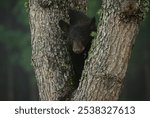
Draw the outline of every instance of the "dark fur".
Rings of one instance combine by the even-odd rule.
[[[91,45],[91,39],[92,41],[91,33],[92,31],[96,31],[95,18],[96,17],[90,18],[81,12],[74,10],[70,10],[68,11],[70,19],[70,24],[69,24],[62,20],[59,21],[59,25],[62,31],[64,31],[69,39],[71,43],[72,51],[71,49],[71,54],[74,70],[77,78],[80,79],[84,65],[85,58],[86,58]]]

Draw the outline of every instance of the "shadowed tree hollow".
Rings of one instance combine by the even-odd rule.
[[[135,40],[138,33],[140,24],[144,17],[147,9],[148,4],[146,0],[141,1],[137,0],[102,0],[102,5],[99,11],[99,22],[97,28],[97,32],[94,37],[92,41],[91,47],[89,51],[88,56],[85,61],[83,70],[81,78],[79,82],[79,86],[75,88],[74,84],[77,79],[74,72],[72,60],[70,56],[70,52],[68,48],[68,42],[65,35],[64,35],[59,26],[59,21],[62,19],[67,22],[69,22],[68,9],[75,9],[82,12],[86,14],[87,6],[87,0],[29,0],[29,7],[30,25],[31,33],[32,55],[32,63],[34,68],[38,86],[40,98],[40,100],[118,100],[122,86],[123,86],[124,78],[128,67],[128,63]]]

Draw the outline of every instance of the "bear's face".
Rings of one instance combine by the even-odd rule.
[[[88,24],[82,24],[80,25],[75,25],[70,27],[69,30],[68,37],[71,43],[72,49],[74,53],[79,54],[83,52],[84,52],[84,51],[86,48],[88,44],[88,42],[89,44],[92,38],[90,35],[91,31],[89,30],[90,28]]]
[[[77,54],[79,54],[83,53],[91,42],[92,38],[90,35],[93,30],[94,32],[96,28],[95,23],[95,18],[90,19],[90,18],[87,17],[87,16],[80,12],[75,11],[71,11],[74,13],[69,13],[69,17],[70,16],[79,17],[74,19],[71,17],[70,20],[70,24],[69,24],[62,20],[59,21],[59,25],[62,30],[66,33],[71,43],[72,49],[73,52]],[[76,19],[78,21],[73,21]],[[81,18],[83,19],[78,19]]]

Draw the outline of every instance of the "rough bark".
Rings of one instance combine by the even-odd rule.
[[[81,0],[83,1],[77,0],[29,0],[29,9],[31,34],[32,52],[32,63],[34,67],[36,77],[38,85],[39,91],[39,95],[41,100],[65,100],[73,90],[72,87],[72,80],[75,79],[73,75],[72,65],[71,65],[69,53],[67,48],[67,44],[61,34],[61,30],[59,29],[58,22],[61,18],[62,19],[68,20],[67,12],[68,8],[80,9],[80,10],[85,12],[86,6],[86,0]]]
[[[140,5],[141,4],[134,0],[106,0],[108,1],[103,0],[102,17],[98,29],[97,36],[95,40],[93,40],[92,46],[90,52],[89,58],[85,61],[85,66],[80,84],[72,100],[118,100],[120,91],[122,87],[127,69],[128,63],[135,40],[135,36],[137,35],[139,29],[139,25],[141,20],[143,17],[140,10]]]
[[[61,19],[68,20],[67,11],[68,8],[72,8],[79,9],[84,12],[86,8],[87,0],[29,0],[30,16],[31,39],[32,47],[32,60],[35,72],[36,78],[38,83],[39,93],[41,100],[67,100],[68,96],[73,95],[71,100],[118,100],[120,91],[123,84],[123,82],[134,42],[139,29],[139,25],[143,12],[141,12],[140,5],[137,1],[133,0],[114,0],[103,0],[102,14],[99,22],[98,28],[97,37],[93,40],[90,52],[88,58],[85,62],[85,66],[83,71],[81,80],[75,93],[73,87],[74,74],[66,40],[58,26],[58,21]]]

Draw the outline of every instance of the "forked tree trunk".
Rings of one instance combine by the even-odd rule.
[[[61,31],[58,25],[58,20],[63,19],[68,20],[67,11],[68,8],[81,9],[79,10],[85,12],[87,4],[87,0],[29,0],[30,16],[31,39],[32,45],[32,60],[38,85],[40,98],[42,100],[107,100],[118,100],[120,91],[123,84],[123,82],[134,42],[139,29],[139,24],[143,16],[144,10],[140,8],[143,4],[139,3],[134,0],[103,0],[102,11],[99,22],[97,36],[92,42],[91,50],[90,50],[88,58],[85,62],[85,66],[83,71],[81,80],[78,88],[74,92],[73,83],[75,78],[70,57],[69,52],[67,47],[68,43],[63,36]]]

